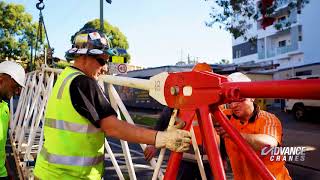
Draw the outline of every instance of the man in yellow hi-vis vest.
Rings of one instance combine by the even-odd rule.
[[[23,88],[25,81],[25,72],[21,65],[18,64],[14,62],[9,61],[5,61],[1,63],[0,64],[0,178],[6,179],[7,178],[8,179],[7,171],[5,165],[6,155],[5,148],[7,137],[7,133],[9,121],[9,108],[7,102],[5,102],[5,100],[9,100],[13,95],[21,93],[20,92],[22,86]]]
[[[103,174],[104,146],[104,140],[105,134],[114,137],[132,142],[138,143],[151,144],[157,147],[165,147],[173,151],[182,152],[188,150],[190,141],[190,134],[186,131],[174,129],[166,132],[156,131],[134,126],[123,121],[117,120],[117,115],[97,83],[97,78],[102,72],[104,66],[114,51],[110,47],[109,41],[104,34],[94,29],[86,29],[81,31],[74,37],[73,48],[66,52],[67,59],[75,59],[74,65],[65,69],[59,76],[55,84],[48,102],[46,110],[44,128],[44,136],[45,140],[41,151],[37,158],[34,174],[36,178],[45,180],[50,179],[100,179]]]

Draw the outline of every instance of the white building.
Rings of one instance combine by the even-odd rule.
[[[273,25],[269,26],[264,30],[261,26],[261,18],[254,22],[250,34],[257,37],[257,42],[253,44],[249,42],[244,41],[243,38],[239,38],[233,41],[233,62],[237,64],[248,63],[256,63],[279,64],[278,70],[314,64],[320,62],[320,13],[319,9],[320,5],[320,0],[312,0],[301,9],[292,9],[290,13],[288,13],[288,3],[293,0],[282,0],[283,4],[277,8],[274,14],[275,21]],[[275,25],[284,27],[288,23],[292,24],[288,28],[284,28],[281,30],[276,30]],[[309,71],[301,75],[308,75],[313,72]]]

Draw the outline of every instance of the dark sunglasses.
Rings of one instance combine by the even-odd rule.
[[[109,62],[109,57],[110,59],[109,55],[103,54],[95,54],[95,55],[91,53],[92,54],[88,55],[96,59],[97,62],[102,66],[103,66]]]
[[[100,57],[96,58],[97,62],[102,66],[103,66],[109,61],[102,58],[98,58]]]

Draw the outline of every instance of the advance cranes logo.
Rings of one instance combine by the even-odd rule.
[[[300,146],[294,147],[278,147],[264,146],[261,150],[261,156],[268,156],[269,154],[269,160],[278,162],[281,161],[296,161],[294,162],[301,161],[305,161],[305,152],[307,151],[307,147]]]

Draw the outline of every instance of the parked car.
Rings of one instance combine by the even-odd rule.
[[[292,112],[296,119],[299,120],[304,120],[312,111],[316,110],[320,110],[320,100],[313,100],[295,99],[286,99],[285,102],[285,111],[290,112]],[[307,76],[299,76],[291,78],[288,80],[307,79],[319,79],[320,77],[320,75],[311,75]]]

